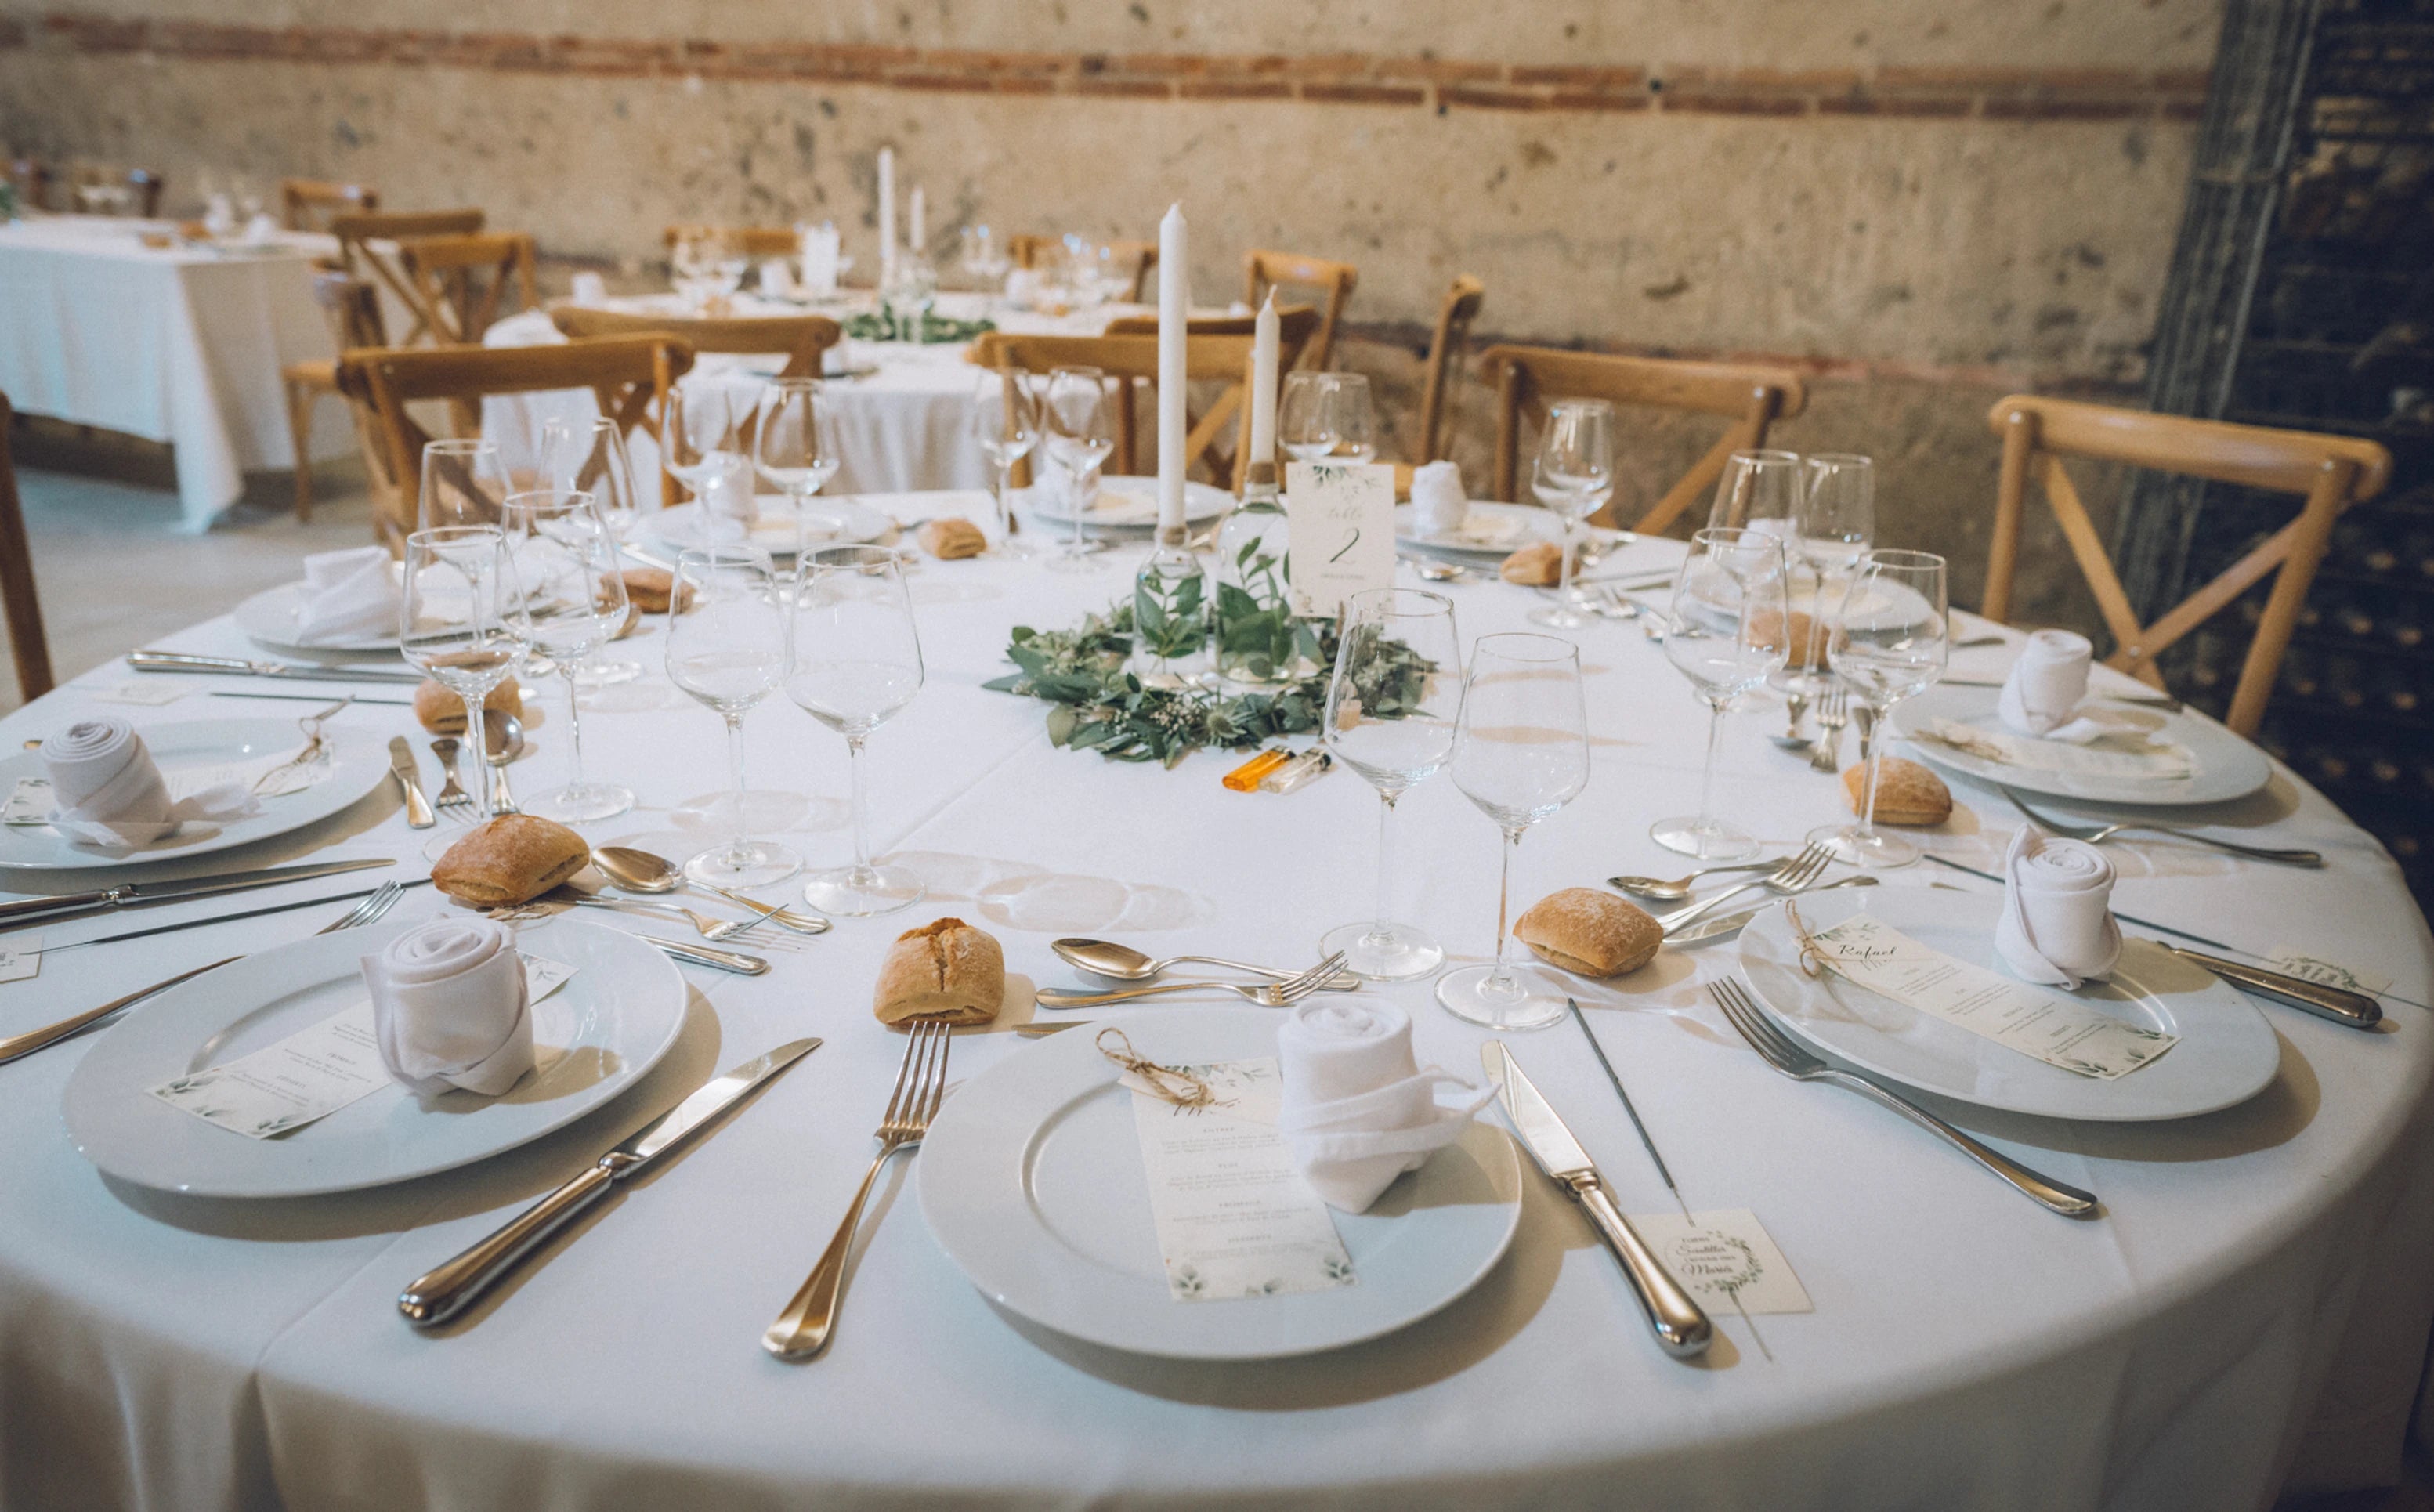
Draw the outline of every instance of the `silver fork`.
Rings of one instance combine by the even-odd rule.
[[[441,763],[445,779],[443,789],[433,801],[436,808],[453,811],[459,808],[470,811],[475,807],[475,799],[460,784],[454,761],[461,743],[452,737],[443,737],[430,742],[430,748]]]
[[[2323,855],[2314,850],[2254,847],[2163,824],[2144,822],[2117,822],[2091,825],[2066,823],[2032,810],[2013,789],[2003,787],[2004,797],[2029,820],[2059,834],[2095,845],[2124,832],[2157,833],[2258,860],[2320,868],[2325,864]]]
[[[1938,1135],[2041,1206],[2066,1216],[2083,1217],[2093,1215],[2099,1200],[2091,1194],[2046,1177],[2010,1159],[1867,1077],[1834,1068],[1790,1039],[1758,1006],[1753,995],[1737,980],[1727,978],[1708,983],[1710,994],[1732,1024],[1770,1066],[1794,1080],[1827,1082],[1865,1095]]]
[[[802,1360],[817,1354],[830,1339],[842,1296],[848,1260],[864,1208],[878,1175],[893,1153],[919,1145],[943,1096],[951,1041],[950,1025],[934,1020],[917,1022],[912,1030],[891,1097],[875,1136],[882,1145],[831,1241],[805,1281],[763,1336],[763,1348],[781,1360]]]
[[[1815,841],[1782,862],[1769,874],[1736,885],[1705,901],[1658,919],[1664,936],[1669,937],[1728,900],[1759,886],[1779,896],[1789,896],[1808,888],[1819,879],[1833,856],[1829,845]]]
[[[1839,744],[1842,730],[1849,720],[1847,689],[1838,684],[1819,695],[1814,718],[1820,731],[1813,745],[1810,765],[1817,771],[1830,773],[1840,771]]]
[[[1315,992],[1331,980],[1345,960],[1345,953],[1338,952],[1303,972],[1275,982],[1254,986],[1210,980],[1195,980],[1098,992],[1071,992],[1054,988],[1039,989],[1036,994],[1037,1005],[1048,1008],[1081,1008],[1171,993],[1217,989],[1230,992],[1245,1001],[1265,1007],[1286,1007]]]

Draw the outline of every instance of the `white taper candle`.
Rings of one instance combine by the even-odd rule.
[[[1280,323],[1271,288],[1255,321],[1254,369],[1250,403],[1248,454],[1245,464],[1273,462],[1280,341]]]
[[[927,244],[925,198],[923,187],[916,183],[910,191],[907,248],[917,258],[924,255]]]
[[[891,147],[882,147],[878,159],[878,215],[880,223],[880,262],[879,274],[882,286],[885,285],[893,269],[897,250],[894,181],[894,159]]]
[[[1185,482],[1187,468],[1187,334],[1189,308],[1188,227],[1177,202],[1165,214],[1159,228],[1158,404],[1158,484],[1160,537],[1179,536],[1186,526]]]

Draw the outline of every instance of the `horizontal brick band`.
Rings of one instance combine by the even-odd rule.
[[[1707,67],[1688,64],[1551,65],[1347,53],[1304,55],[1039,53],[804,43],[583,37],[325,26],[257,26],[51,12],[35,28],[0,17],[0,48],[47,47],[92,55],[138,54],[171,59],[445,67],[506,73],[873,85],[913,91],[1195,101],[1298,99],[1329,105],[1404,110],[1662,113],[2027,121],[2194,120],[2203,111],[2207,80],[2203,71],[2074,68],[1916,67],[1804,70]]]

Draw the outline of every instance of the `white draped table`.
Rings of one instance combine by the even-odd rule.
[[[1308,959],[1318,934],[1368,906],[1378,799],[1346,772],[1287,798],[1224,791],[1236,754],[1203,753],[1168,771],[1050,747],[1038,702],[986,690],[1012,625],[1062,626],[1128,589],[1133,552],[1078,576],[989,557],[913,574],[929,685],[870,745],[876,836],[931,880],[931,900],[894,919],[842,922],[753,980],[686,969],[694,996],[678,1049],[634,1091],[557,1135],[476,1168],[357,1197],[255,1205],[184,1199],[107,1183],[68,1144],[58,1105],[86,1040],[0,1069],[0,1503],[12,1508],[874,1508],[1140,1506],[2122,1509],[2264,1507],[2280,1485],[2363,1485],[2392,1470],[2415,1394],[2434,1295],[2434,1022],[2406,1003],[2372,1036],[2266,1005],[2284,1056],[2276,1083],[2242,1108],[2160,1126],[2075,1125],[1945,1108],[1992,1142],[2105,1199],[2098,1221],[2055,1218],[1874,1105],[1776,1076],[1723,1023],[1699,985],[1734,968],[1730,944],[1668,954],[1631,978],[1576,988],[1692,1207],[1754,1209],[1817,1304],[1811,1314],[1722,1319],[1710,1356],[1683,1365],[1655,1349],[1615,1264],[1576,1212],[1533,1174],[1513,1251],[1470,1296],[1414,1328],[1330,1355],[1259,1366],[1181,1366],[1078,1345],[994,1311],[941,1255],[913,1197],[917,1155],[882,1180],[833,1346],[814,1365],[779,1365],[757,1340],[828,1240],[867,1157],[902,1040],[872,1021],[868,987],[898,931],[952,913],[993,930],[1028,983],[1072,984],[1047,943],[1070,933],[1277,962]],[[2396,994],[2430,1002],[2434,948],[2388,856],[2313,791],[2278,768],[2270,792],[2203,816],[2220,833],[2325,850],[2328,870],[2279,869],[2175,844],[2115,844],[2123,908],[2260,951],[2284,943],[2394,976]],[[1645,838],[1647,821],[1695,802],[1705,713],[1637,625],[1604,621],[1582,633],[1596,765],[1586,795],[1521,846],[1517,896],[1687,868]],[[805,1033],[828,1041],[736,1117],[438,1337],[408,1330],[392,1305],[402,1284],[483,1234],[717,1070]],[[590,765],[636,787],[645,806],[593,833],[682,856],[709,839],[677,811],[718,788],[720,725],[654,675],[587,710]],[[1442,777],[1400,805],[1397,907],[1470,959],[1491,947],[1499,836]],[[300,938],[341,911],[331,906],[51,958],[36,980],[0,986],[0,1033],[14,1032],[201,960]],[[816,866],[845,859],[843,742],[782,701],[747,718],[752,784],[802,796],[786,839]],[[1578,1029],[1505,1037],[1637,1212],[1671,1206]],[[1777,846],[1840,812],[1840,784],[1763,741],[1776,713],[1731,720],[1718,797],[1728,813]],[[420,875],[420,847],[387,786],[316,833],[242,858],[384,853]],[[1422,983],[1385,989],[1413,1013],[1421,1059],[1474,1074],[1483,1034],[1445,1015]],[[1937,851],[1985,867],[2015,821],[1988,791],[1965,786]],[[9,744],[58,726],[128,674],[107,666],[0,722]],[[1523,627],[1533,593],[1494,583],[1453,587],[1464,637]],[[561,772],[564,712],[548,704],[517,787],[536,795]],[[952,1066],[968,1078],[1025,1049],[1003,1031],[959,1037]],[[138,724],[301,708],[220,699],[197,690]],[[404,709],[356,707],[339,724],[376,736],[411,729]],[[237,652],[238,632],[215,620],[179,639],[182,650]],[[55,945],[127,926],[99,919],[45,929]],[[1888,885],[1986,885],[1924,865]],[[984,508],[969,495],[887,506]],[[658,630],[627,648],[655,662]]]

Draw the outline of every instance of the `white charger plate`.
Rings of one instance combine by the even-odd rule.
[[[1474,1120],[1461,1139],[1400,1179],[1364,1214],[1331,1214],[1359,1276],[1356,1285],[1321,1292],[1194,1303],[1172,1299],[1161,1263],[1128,1091],[1087,1033],[1066,1033],[1026,1047],[958,1088],[928,1132],[917,1162],[919,1205],[942,1248],[983,1294],[1008,1310],[1061,1332],[1114,1349],[1163,1357],[1249,1360],[1302,1355],[1374,1338],[1431,1314],[1470,1290],[1504,1254],[1519,1219],[1520,1170],[1512,1141],[1494,1125]],[[1167,1063],[1274,1057],[1278,1015],[1255,1009],[1161,1010],[1122,1021],[1140,1055]]]
[[[232,613],[238,627],[254,641],[280,650],[306,653],[397,651],[399,642],[393,629],[376,635],[349,637],[328,642],[305,643],[297,639],[297,623],[304,603],[305,586],[300,580],[267,589],[243,601]]]
[[[1970,686],[1936,686],[1894,707],[1892,726],[1928,762],[1990,783],[2048,796],[2145,805],[2186,805],[2224,801],[2244,797],[2266,786],[2271,779],[2271,761],[2260,748],[2217,723],[2185,711],[2169,712],[2127,701],[2112,701],[2110,708],[2154,718],[2150,738],[2183,747],[2190,751],[2194,771],[2186,778],[2132,779],[2034,771],[1959,751],[1923,734],[1937,718],[2010,733],[1996,713],[2000,689]]]
[[[810,513],[836,522],[840,528],[823,536],[814,522],[805,535],[811,549],[880,541],[898,527],[891,517],[853,497],[813,497]],[[698,504],[689,504],[646,515],[641,526],[644,537],[671,552],[738,543],[732,536],[705,529]],[[789,500],[782,494],[756,495],[759,516],[750,532],[748,543],[778,558],[791,559],[796,552],[796,530]]]
[[[2195,1116],[2241,1103],[2271,1083],[2279,1066],[2279,1041],[2255,1005],[2221,980],[2148,940],[2128,937],[2112,980],[2063,995],[2132,1023],[2179,1036],[2179,1041],[2159,1058],[2125,1076],[2108,1081],[2079,1075],[1879,995],[1832,972],[1806,976],[1784,908],[1777,904],[1742,930],[1738,947],[1741,970],[1775,1020],[1792,1037],[1826,1057],[1911,1088],[1979,1106],[2050,1117],[2106,1122],[2143,1122]],[[1827,929],[1862,911],[1938,952],[2008,976],[1993,946],[2000,897],[1880,888],[1842,891],[1801,900],[1802,918],[1812,931]]]
[[[298,792],[261,799],[260,815],[228,821],[189,823],[163,839],[123,850],[107,850],[76,845],[48,826],[0,826],[0,868],[49,870],[131,868],[235,848],[300,829],[343,811],[389,777],[385,743],[368,734],[334,729],[325,731],[332,769],[325,779]],[[166,770],[296,753],[305,739],[295,720],[249,719],[191,721],[146,726],[138,730],[157,764]],[[0,795],[11,790],[21,778],[47,775],[38,750],[21,750],[0,757]]]
[[[1551,509],[1517,504],[1472,501],[1462,532],[1439,534],[1422,532],[1414,506],[1399,505],[1395,508],[1396,539],[1400,546],[1466,558],[1502,557],[1533,541],[1561,542],[1564,538],[1563,521]],[[1583,541],[1593,540],[1610,547],[1623,537],[1621,532],[1586,525],[1581,532]]]
[[[1149,528],[1157,524],[1158,511],[1156,477],[1118,475],[1102,477],[1090,507],[1084,513],[1083,524],[1089,528]],[[1185,505],[1187,523],[1196,524],[1217,518],[1233,506],[1232,494],[1209,485],[1187,480]],[[1074,514],[1062,490],[1054,487],[1036,487],[1026,494],[1030,511],[1041,521],[1071,525]]]
[[[103,1172],[142,1186],[217,1197],[288,1197],[357,1190],[406,1180],[485,1160],[557,1128],[622,1092],[672,1049],[685,1015],[686,989],[674,963],[656,949],[613,929],[560,919],[520,932],[523,948],[577,969],[562,988],[533,1006],[537,1070],[495,1100],[454,1090],[425,1103],[394,1083],[286,1136],[259,1141],[218,1127],[149,1096],[148,1088],[266,1047],[366,998],[359,962],[418,921],[399,921],[307,938],[244,958],[161,993],[100,1037],[69,1078],[61,1108],[74,1144]]]

